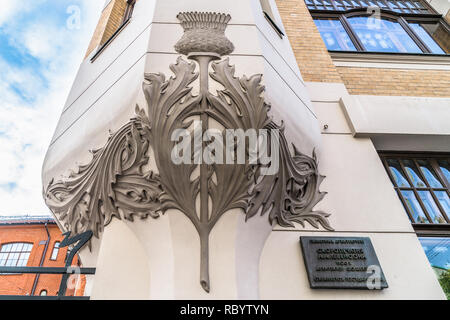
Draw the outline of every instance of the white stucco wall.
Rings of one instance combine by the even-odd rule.
[[[92,63],[89,58],[82,63],[47,154],[43,168],[43,182],[46,186],[48,181],[75,167],[76,163],[86,163],[92,158],[88,150],[103,147],[109,136],[109,130],[114,132],[133,117],[135,105],[145,106],[141,85],[145,72],[163,73],[171,77],[169,66],[179,56],[172,47],[183,33],[176,16],[179,11],[209,11],[229,13],[232,17],[226,33],[237,49],[230,55],[230,63],[236,66],[236,76],[261,73],[266,87],[265,99],[272,104],[271,113],[277,122],[285,121],[287,139],[309,156],[315,147],[318,152],[321,172],[327,176],[321,189],[328,192],[327,198],[316,207],[331,213],[330,221],[337,232],[331,233],[309,227],[289,230],[270,226],[266,217],[256,217],[247,222],[239,209],[225,214],[213,230],[210,239],[210,264],[211,294],[204,293],[199,284],[199,237],[190,221],[179,212],[171,210],[157,220],[149,219],[132,222],[115,220],[105,228],[104,234],[89,253],[86,247],[81,254],[82,260],[96,265],[97,273],[93,282],[88,284],[92,299],[134,298],[139,299],[269,299],[352,298],[370,299],[387,298],[443,298],[442,293],[401,205],[382,166],[370,137],[355,138],[355,128],[362,122],[340,103],[342,97],[349,97],[344,86],[339,84],[310,84],[303,81],[287,38],[280,38],[263,16],[258,0],[198,0],[186,1],[164,0],[138,0],[130,22]],[[310,290],[307,282],[298,240],[299,235],[370,236],[391,288],[378,292]],[[373,112],[378,102],[373,102],[367,112]],[[326,123],[329,129],[320,131]],[[275,7],[274,14],[280,18]]]

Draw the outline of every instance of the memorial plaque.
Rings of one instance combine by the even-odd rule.
[[[370,239],[366,237],[300,237],[300,241],[304,260],[307,271],[310,287],[314,289],[383,289],[388,287],[387,283],[374,249]]]

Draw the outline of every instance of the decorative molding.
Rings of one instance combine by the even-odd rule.
[[[228,55],[234,51],[234,45],[226,38],[224,33],[228,23],[231,19],[230,15],[206,12],[186,12],[177,14],[177,18],[180,20],[182,26],[184,29],[184,33],[182,37],[175,46],[175,50],[180,53],[187,55],[193,52],[212,52],[218,54],[219,56]]]
[[[329,52],[335,66],[340,67],[356,67],[373,68],[406,69],[429,70],[450,70],[450,55],[432,55],[418,54],[414,55],[410,54],[365,53],[355,52],[354,53],[348,52]]]
[[[134,214],[144,219],[149,215],[154,218],[158,217],[157,210],[159,210],[159,196],[162,191],[158,176],[152,172],[143,173],[142,168],[148,161],[147,153],[149,144],[147,133],[148,129],[145,125],[147,119],[145,115],[140,114],[125,125],[117,132],[109,137],[107,144],[102,149],[91,151],[93,158],[89,164],[78,168],[78,172],[71,172],[69,177],[56,182],[52,179],[45,191],[44,197],[47,205],[55,215],[66,231],[70,231],[75,235],[91,230],[97,238],[113,217],[122,218],[132,221]]]
[[[315,154],[311,157],[304,155],[294,146],[292,155],[285,137],[283,124],[276,125],[268,115],[270,108],[262,96],[264,88],[261,84],[262,75],[236,77],[228,59],[219,60],[221,55],[232,52],[233,46],[223,33],[231,16],[211,13],[183,13],[178,15],[185,29],[185,34],[176,47],[178,51],[197,63],[187,61],[181,57],[170,68],[174,75],[167,80],[163,74],[145,74],[143,88],[147,104],[145,109],[136,108],[137,116],[111,136],[105,147],[94,152],[92,161],[68,178],[57,182],[51,181],[44,192],[47,204],[66,228],[75,235],[91,229],[96,238],[113,217],[132,220],[134,216],[155,218],[170,209],[177,209],[188,217],[198,232],[201,246],[200,283],[205,291],[210,291],[209,270],[209,237],[212,230],[223,214],[232,209],[243,209],[247,219],[257,214],[267,214],[270,222],[285,227],[293,227],[295,222],[333,230],[327,218],[330,214],[320,211],[313,211],[313,207],[326,195],[318,189],[324,177],[319,174]],[[176,142],[170,138],[176,129],[187,129],[191,127],[193,116],[202,119],[202,133],[207,129],[210,117],[226,129],[262,129],[277,130],[280,134],[279,157],[279,174],[270,176],[261,174],[262,165],[250,164],[248,158],[244,164],[176,164],[171,161],[171,154]],[[147,152],[151,145],[158,172],[143,172],[142,168],[149,163]],[[214,95],[209,91],[209,77],[224,87]],[[191,84],[200,76],[200,90],[198,95],[193,96]],[[192,173],[200,166],[200,176],[192,178]],[[196,206],[196,198],[200,196],[200,207]],[[210,64],[213,72],[208,72]],[[196,156],[194,149],[192,157]]]

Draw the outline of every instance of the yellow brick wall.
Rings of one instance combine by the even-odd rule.
[[[126,1],[128,0],[112,0],[108,5],[102,12],[100,19],[95,30],[87,51],[85,57],[89,56],[89,54],[99,46],[105,43],[114,33],[120,26],[123,20],[124,14],[127,6]]]
[[[281,16],[285,30],[290,41],[292,47],[304,81],[319,82],[342,82],[340,76],[335,67],[313,20],[303,0],[276,0],[277,6]]]
[[[104,44],[116,31],[121,25],[123,21],[123,19],[127,5],[127,0],[114,0],[113,3],[113,7],[107,23],[101,40],[100,45]]]
[[[86,53],[85,58],[90,55],[90,53],[94,50],[99,46],[103,36],[108,20],[113,8],[114,2],[116,0],[114,0],[109,3],[107,7],[105,7],[101,14],[100,18],[93,35],[92,37]]]
[[[292,47],[304,80],[310,82],[343,82],[350,94],[409,96],[450,97],[450,72],[446,71],[432,70],[369,68],[343,67],[335,67],[326,47],[303,0],[275,0],[283,22],[284,27]]]
[[[415,70],[393,69],[348,67],[337,67],[338,71],[350,94],[359,95],[372,95],[415,96],[440,97],[450,97],[450,72],[437,70]]]

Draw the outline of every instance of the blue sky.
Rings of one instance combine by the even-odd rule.
[[[101,12],[105,0],[30,0],[8,1],[2,0],[2,10],[0,10],[0,204],[0,215],[40,215],[49,213],[42,198],[41,167],[48,146],[60,114]]]

